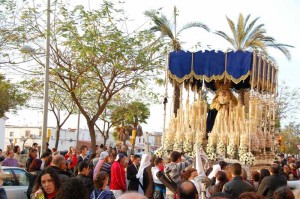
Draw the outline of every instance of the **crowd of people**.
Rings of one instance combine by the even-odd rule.
[[[24,167],[30,174],[30,181],[27,192],[27,197],[33,199],[109,199],[119,198],[142,199],[146,198],[153,199],[182,199],[215,198],[242,199],[254,198],[293,199],[296,195],[287,185],[287,181],[292,180],[300,180],[300,160],[297,160],[292,156],[286,159],[281,155],[279,160],[273,162],[266,168],[260,169],[259,171],[253,170],[247,172],[240,163],[228,163],[222,160],[214,164],[211,162],[205,171],[199,171],[194,168],[195,158],[176,151],[172,151],[167,159],[144,154],[141,156],[134,154],[127,154],[126,146],[118,149],[101,145],[96,147],[96,154],[89,154],[88,146],[82,145],[78,150],[74,147],[70,147],[66,154],[62,154],[58,151],[54,149],[49,149],[40,155],[38,150],[38,146],[35,142],[28,152],[28,157],[25,164],[20,161],[20,146],[15,146],[12,150],[8,150],[5,158],[0,155],[0,158],[2,166]],[[198,173],[202,174],[200,179]]]

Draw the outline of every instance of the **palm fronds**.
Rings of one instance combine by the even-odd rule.
[[[183,31],[187,29],[196,27],[205,29],[206,31],[210,32],[210,30],[208,26],[200,22],[191,22],[186,24],[178,31],[178,35],[179,34]]]
[[[231,19],[226,16],[227,21],[231,31],[232,37],[231,37],[222,31],[215,31],[214,33],[220,36],[229,42],[233,46],[235,50],[246,50],[251,49],[259,51],[269,57],[268,53],[267,48],[271,47],[276,49],[282,52],[287,58],[288,60],[292,59],[288,48],[294,47],[293,46],[286,44],[277,43],[273,37],[266,35],[266,31],[264,27],[264,24],[260,24],[256,25],[257,20],[258,21],[259,17],[258,17],[251,21],[249,21],[251,15],[247,15],[245,19],[242,14],[240,14],[236,25]]]

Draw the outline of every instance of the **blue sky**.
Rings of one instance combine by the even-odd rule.
[[[208,0],[151,0],[126,0],[123,7],[129,20],[127,22],[127,27],[129,32],[143,25],[142,28],[149,28],[149,20],[142,15],[145,10],[162,8],[161,12],[165,14],[168,18],[172,18],[173,9],[175,4],[179,12],[177,19],[177,23],[179,28],[185,23],[193,21],[200,21],[208,26],[213,30],[222,30],[230,34],[229,29],[225,16],[227,16],[235,22],[241,12],[244,16],[251,14],[251,20],[260,17],[258,23],[264,23],[268,35],[273,36],[278,42],[292,45],[296,47],[291,50],[292,60],[288,61],[283,54],[275,50],[270,50],[270,54],[277,59],[279,70],[279,81],[286,81],[290,87],[299,87],[300,83],[300,27],[300,1],[294,0],[241,0]],[[228,43],[216,35],[197,29],[192,29],[184,32],[179,39],[184,42],[183,47],[184,49],[193,51],[192,47],[199,41],[205,49],[209,45],[213,49],[218,49],[225,50],[230,47]],[[151,108],[151,114],[147,125],[143,125],[145,131],[162,131],[163,121],[163,105],[153,105]],[[8,114],[9,119],[6,124],[20,124],[37,125],[41,120],[41,112],[35,114],[34,121],[27,118],[27,112],[20,112],[19,116]],[[89,0],[81,3],[92,8],[96,8],[99,0]],[[66,124],[66,128],[71,127],[76,128],[77,122],[77,117],[75,116]],[[55,125],[51,118],[51,114],[49,112],[49,121],[48,125]],[[81,128],[86,127],[84,119],[81,120]],[[171,92],[169,92],[169,103],[171,100]],[[71,2],[77,3],[77,0],[71,0]],[[167,114],[170,114],[170,108],[168,108]]]

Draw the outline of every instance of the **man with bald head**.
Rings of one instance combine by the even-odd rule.
[[[196,188],[194,184],[190,181],[183,181],[178,187],[178,191],[177,195],[179,199],[197,199],[198,197],[198,193]]]
[[[116,198],[118,199],[146,199],[148,198],[143,195],[137,192],[127,192],[123,194],[119,197]]]
[[[66,171],[67,167],[65,158],[63,157],[65,156],[59,155],[55,155],[52,160],[52,165],[51,167],[55,170],[58,175],[59,179],[60,179],[61,183],[63,183],[67,180],[69,179],[68,173]]]

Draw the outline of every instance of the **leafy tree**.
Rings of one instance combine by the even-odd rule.
[[[26,0],[23,1],[22,3],[14,0],[0,0],[0,42],[0,67],[8,66],[6,67],[11,66],[17,64],[15,55],[14,51],[19,48],[26,39],[25,34],[24,36],[23,31],[25,27],[19,24],[18,21],[20,11],[23,7],[24,4],[26,4]],[[19,60],[18,60],[20,62],[24,62]]]
[[[294,122],[290,122],[289,124],[284,127],[282,133],[280,134],[282,137],[283,141],[282,145],[284,146],[284,152],[290,154],[298,154],[299,152],[297,147],[295,146],[298,144],[300,144],[300,124],[298,124]]]
[[[95,124],[101,114],[103,114],[107,106],[116,94],[127,88],[137,90],[156,78],[162,67],[161,44],[155,42],[154,35],[147,31],[136,32],[128,35],[119,28],[121,23],[118,19],[123,16],[123,12],[114,8],[112,3],[104,2],[98,10],[86,11],[83,6],[77,6],[69,11],[65,2],[56,4],[56,17],[51,30],[51,62],[50,74],[57,77],[57,85],[65,92],[67,92],[83,116],[85,117],[90,134],[93,153],[95,150],[96,139],[95,132]],[[45,37],[45,31],[42,25],[36,22],[36,13],[39,13],[39,7],[27,10],[24,17],[30,26],[28,34],[32,35],[32,42],[36,41],[37,46],[43,46],[38,42]],[[35,59],[39,64],[44,65],[41,60]]]
[[[55,134],[56,134],[55,148],[58,148],[58,144],[60,137],[60,132],[62,127],[68,119],[75,111],[76,106],[68,94],[57,85],[57,81],[54,80],[55,76],[51,76],[52,80],[48,83],[50,84],[49,89],[49,96],[48,100],[49,104],[49,110],[54,114],[56,121],[56,130]],[[42,100],[43,102],[44,88],[44,83],[42,79],[35,77],[35,79],[31,79],[22,81],[22,83],[29,93],[32,99],[28,106],[34,109],[42,109],[43,107]]]
[[[15,111],[22,106],[25,105],[27,98],[27,94],[21,91],[18,84],[12,84],[9,80],[5,80],[4,76],[0,74],[0,118],[3,117],[6,112],[13,110]]]
[[[175,6],[174,9],[174,23],[169,20],[165,15],[161,14],[159,16],[159,12],[155,10],[150,10],[145,12],[144,14],[151,19],[154,24],[155,25],[149,29],[154,32],[161,32],[160,39],[170,39],[170,43],[169,45],[174,49],[172,50],[177,51],[181,50],[181,43],[179,39],[180,33],[187,29],[189,29],[195,27],[201,28],[206,30],[209,31],[209,28],[204,24],[200,22],[191,22],[184,25],[177,31],[176,16],[177,18],[177,10]],[[175,82],[174,83],[174,106],[173,111],[174,109],[174,114],[177,115],[177,109],[179,108],[180,104],[180,91],[179,84]]]
[[[247,15],[245,19],[241,13],[236,24],[229,18],[227,16],[226,18],[231,31],[231,36],[222,31],[215,31],[215,33],[223,38],[228,41],[234,50],[256,50],[261,53],[265,55],[274,61],[276,61],[268,54],[268,48],[274,48],[281,51],[287,58],[289,61],[291,58],[290,52],[288,48],[293,46],[286,44],[278,43],[273,37],[266,35],[266,29],[264,28],[264,24],[257,24],[259,17],[255,18],[253,21],[249,21],[251,16],[252,15]],[[239,93],[239,100],[241,104],[245,104],[245,100],[244,98],[245,90],[240,88]]]
[[[293,122],[297,119],[299,119],[294,116],[299,112],[300,96],[299,92],[299,88],[292,88],[288,86],[285,82],[282,82],[279,86],[278,90],[278,94],[276,98],[277,107],[276,108],[276,128],[280,129],[281,125],[284,121],[287,122]]]
[[[141,102],[135,101],[134,101],[126,105],[123,105],[116,107],[112,113],[111,117],[111,121],[115,124],[115,129],[118,133],[118,139],[124,142],[128,139],[131,134],[132,136],[132,130],[136,130],[136,135],[138,136],[142,136],[143,134],[141,124],[146,122],[150,115],[150,111],[148,105],[145,104]],[[133,142],[132,151],[134,151],[134,147],[135,139],[134,137]]]

